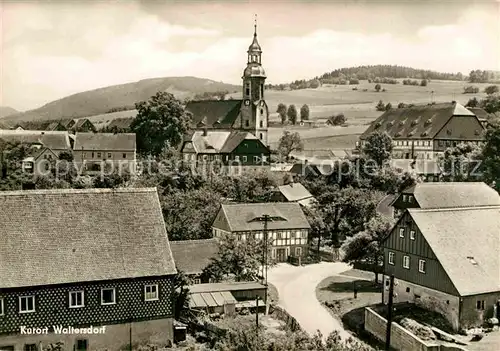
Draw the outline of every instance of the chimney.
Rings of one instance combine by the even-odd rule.
[[[203,129],[203,136],[207,136],[207,128],[206,125]]]

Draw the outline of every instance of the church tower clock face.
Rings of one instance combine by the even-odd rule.
[[[250,100],[246,99],[244,102],[245,106],[249,106],[250,104]]]

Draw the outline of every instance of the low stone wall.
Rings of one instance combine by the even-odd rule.
[[[397,350],[412,351],[439,351],[441,346],[436,343],[423,341],[412,333],[408,331],[397,323],[393,322],[391,328],[391,347]],[[365,308],[365,324],[364,326],[365,330],[381,341],[385,341],[386,337],[386,332],[387,320],[370,308]]]
[[[278,306],[271,305],[269,310],[269,314],[273,317],[282,321],[286,323],[287,327],[293,332],[297,331],[302,330],[302,329],[299,324],[294,317],[291,316],[287,311],[282,308]]]

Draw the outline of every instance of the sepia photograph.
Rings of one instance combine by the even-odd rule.
[[[500,351],[500,0],[0,0],[0,351],[377,351]]]

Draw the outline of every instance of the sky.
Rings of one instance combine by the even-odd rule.
[[[304,1],[250,1],[136,1],[60,0],[44,1],[0,0],[0,104],[22,110],[32,109],[54,100],[82,91],[149,78],[175,76],[194,76],[241,85],[241,76],[246,64],[246,51],[252,40],[254,19],[257,13],[258,38],[263,50],[262,63],[268,76],[267,83],[284,83],[299,79],[308,79],[338,68],[370,64],[395,64],[446,72],[469,72],[473,69],[500,70],[500,1],[440,0]]]

